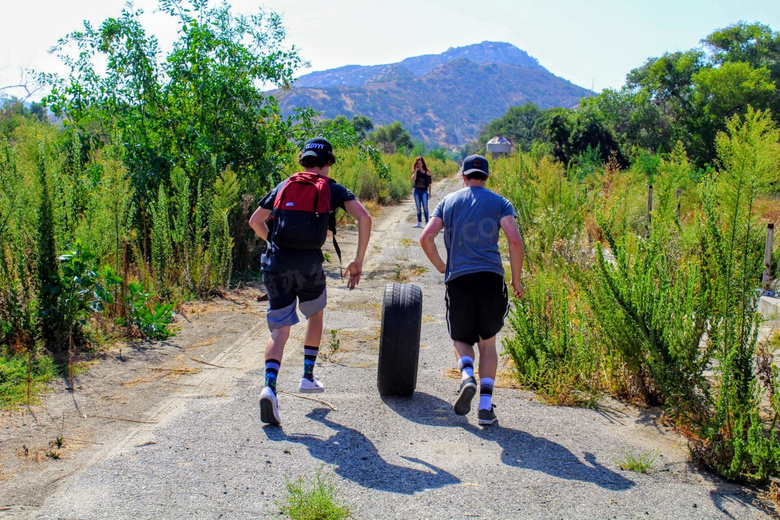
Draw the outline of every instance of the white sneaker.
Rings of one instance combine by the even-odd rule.
[[[419,223],[415,224],[414,228],[423,228],[423,225],[422,224],[418,222]]]
[[[324,391],[324,386],[320,380],[315,376],[313,380],[310,380],[304,377],[301,380],[299,387],[299,392],[304,393],[320,393]]]
[[[264,387],[260,395],[260,403],[261,421],[266,424],[279,425],[281,422],[277,397],[269,387]]]

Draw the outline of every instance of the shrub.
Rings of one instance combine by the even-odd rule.
[[[322,476],[322,470],[318,469],[311,481],[307,482],[302,478],[292,481],[288,479],[286,483],[286,495],[282,502],[277,502],[283,514],[293,520],[345,520],[350,518],[350,508],[341,502],[336,493],[335,484],[332,477]]]

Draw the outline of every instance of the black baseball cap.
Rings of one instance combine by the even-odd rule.
[[[327,161],[333,158],[333,149],[329,141],[321,137],[319,137],[310,139],[305,143],[303,152],[300,158],[312,156]]]
[[[467,157],[463,161],[461,170],[463,175],[467,175],[471,173],[479,172],[484,174],[485,176],[489,176],[489,167],[488,160],[483,156],[474,154]]]

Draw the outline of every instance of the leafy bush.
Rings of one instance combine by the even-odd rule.
[[[173,304],[160,302],[152,303],[154,295],[145,291],[142,285],[134,282],[127,285],[130,295],[128,299],[129,313],[128,323],[137,329],[144,339],[152,339],[163,340],[176,335],[170,327],[174,317]]]
[[[117,285],[122,281],[109,266],[100,271],[95,268],[95,255],[78,243],[68,252],[58,257],[60,264],[59,272],[53,275],[50,282],[42,290],[50,296],[53,302],[53,306],[40,309],[44,317],[52,319],[56,325],[55,334],[54,352],[62,352],[68,350],[73,346],[82,347],[82,330],[91,314],[104,312],[104,304],[113,302],[112,287]]]
[[[591,172],[583,181],[592,184],[591,199],[555,197],[572,189],[580,175],[568,173],[565,177],[529,153],[497,161],[496,175],[490,179],[517,204],[528,253],[525,301],[518,301],[510,319],[515,337],[505,339],[506,350],[514,358],[519,382],[549,395],[564,395],[572,390],[607,391],[619,396],[652,404],[661,404],[690,437],[692,456],[728,479],[764,482],[780,473],[780,442],[776,428],[780,410],[780,378],[771,353],[757,347],[756,289],[760,286],[765,225],[757,220],[780,170],[777,130],[768,115],[749,110],[744,119],[733,118],[716,142],[721,165],[693,185],[697,177],[681,144],[653,163],[654,202],[649,222],[644,213],[647,204],[644,173],[605,165],[602,173]],[[557,199],[561,216],[575,224],[567,241],[562,229],[539,219]],[[585,231],[595,243],[591,252],[583,237]],[[678,199],[678,188],[686,193]]]
[[[315,473],[311,481],[307,482],[302,478],[292,481],[288,479],[286,483],[286,496],[282,502],[277,502],[283,514],[293,520],[346,520],[350,518],[350,508],[341,502],[336,494],[335,484],[332,477],[322,475],[321,469]]]
[[[550,272],[538,271],[524,280],[526,298],[517,301],[508,321],[515,335],[504,339],[503,345],[514,362],[518,380],[523,386],[537,390],[549,396],[560,404],[571,403],[571,390],[593,389],[595,385],[590,380],[597,372],[588,339],[586,318],[575,294],[576,290],[571,283]]]

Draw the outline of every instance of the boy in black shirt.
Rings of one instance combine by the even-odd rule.
[[[313,369],[321,340],[323,327],[323,312],[327,302],[326,281],[322,267],[324,259],[321,249],[304,250],[279,247],[269,236],[267,221],[272,212],[277,194],[288,180],[284,180],[260,201],[259,207],[250,218],[249,224],[258,236],[269,242],[262,258],[263,278],[269,297],[268,324],[271,334],[265,349],[265,386],[261,392],[260,403],[262,423],[281,424],[276,393],[276,381],[286,342],[289,337],[291,326],[299,322],[296,310],[296,302],[308,320],[304,342],[304,372],[299,388],[301,392],[323,392],[323,384],[313,376]],[[363,206],[350,191],[328,177],[329,170],[336,161],[331,145],[325,138],[315,138],[307,141],[298,161],[305,170],[327,179],[330,187],[330,207],[334,210],[341,207],[358,222],[358,244],[355,258],[346,268],[343,277],[348,277],[347,287],[351,290],[359,283],[371,229],[371,217]]]

